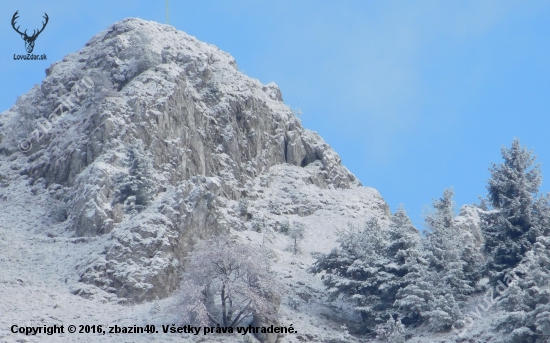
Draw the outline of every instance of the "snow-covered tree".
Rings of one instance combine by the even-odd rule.
[[[468,232],[464,232],[454,223],[453,200],[454,193],[452,189],[446,189],[442,198],[433,200],[433,211],[425,216],[426,224],[430,230],[421,241],[422,248],[415,251],[415,258],[409,262],[408,273],[404,276],[402,281],[405,286],[399,290],[396,296],[395,306],[402,315],[402,322],[407,325],[428,321],[428,327],[433,331],[440,331],[450,328],[455,322],[461,318],[460,302],[465,300],[467,295],[474,291],[473,285],[479,280],[479,273],[475,273],[478,268],[481,257],[479,250],[475,246],[474,237]]]
[[[479,279],[471,280],[465,274],[468,264],[467,260],[475,260],[479,258],[479,250],[466,250],[465,246],[475,245],[473,235],[468,235],[455,225],[452,198],[454,194],[452,189],[447,189],[441,199],[434,200],[434,212],[426,215],[426,223],[431,230],[423,239],[408,217],[404,209],[400,207],[392,217],[389,227],[383,229],[376,220],[371,220],[361,229],[352,227],[347,231],[339,233],[338,241],[340,245],[328,254],[316,254],[316,260],[311,270],[315,273],[326,272],[323,281],[334,297],[342,295],[348,298],[356,304],[355,310],[361,314],[368,329],[385,322],[394,315],[398,315],[403,325],[417,325],[428,320],[429,328],[435,331],[448,329],[461,318],[460,303],[475,289],[470,285]]]
[[[421,290],[415,287],[422,285],[416,283],[423,276],[427,273],[427,262],[424,258],[419,244],[421,240],[420,233],[414,226],[401,205],[393,215],[389,228],[389,243],[385,249],[385,253],[389,261],[388,270],[394,277],[389,278],[384,284],[383,288],[391,288],[395,294],[393,307],[400,313],[402,322],[407,325],[415,323],[420,319],[419,313],[426,308],[421,303],[427,304],[428,299],[421,295]]]
[[[490,168],[491,177],[488,182],[488,203],[497,211],[491,211],[482,217],[482,230],[486,240],[485,249],[489,256],[486,268],[494,283],[518,264],[526,252],[530,250],[540,232],[548,229],[540,225],[545,219],[540,214],[546,212],[548,207],[544,200],[537,200],[536,195],[542,179],[540,166],[534,164],[536,158],[532,152],[521,146],[518,139],[514,139],[511,148],[502,147],[501,152],[504,162],[500,164],[493,164]]]
[[[128,173],[118,174],[115,178],[116,189],[115,194],[115,200],[121,203],[125,202],[128,198],[135,197],[135,207],[138,211],[144,208],[150,201],[155,193],[156,185],[153,179],[153,166],[151,157],[144,151],[143,144],[140,140],[138,143],[129,146],[126,151],[126,159],[125,163],[128,167]]]
[[[460,301],[465,300],[466,296],[474,291],[470,281],[466,277],[464,272],[467,267],[467,262],[462,259],[462,243],[461,239],[463,235],[458,227],[454,225],[453,199],[454,192],[451,188],[445,190],[442,198],[433,200],[434,212],[427,214],[425,218],[427,226],[432,231],[427,233],[424,245],[426,252],[426,257],[430,264],[430,269],[436,272],[439,280],[444,284],[449,285],[455,298]]]
[[[411,267],[408,274],[403,277],[403,282],[407,284],[397,292],[394,306],[402,316],[402,322],[407,325],[411,325],[422,322],[426,318],[423,314],[429,310],[429,304],[434,298],[435,289],[431,278],[435,273],[428,271],[428,262],[419,256],[416,263],[411,263]]]
[[[387,312],[393,305],[393,296],[387,293],[388,289],[381,287],[387,277],[392,277],[385,270],[390,261],[385,258],[384,251],[387,245],[387,230],[382,229],[376,218],[367,222],[364,227],[359,228],[350,224],[348,230],[339,232],[337,241],[340,245],[327,254],[315,254],[316,259],[310,271],[314,273],[326,272],[323,281],[331,296],[335,298],[341,295],[348,298],[356,304],[355,310],[360,313],[367,326],[372,328],[383,320],[381,316],[387,316]]]
[[[396,343],[403,343],[406,341],[405,336],[405,327],[399,319],[394,319],[393,317],[388,319],[386,323],[378,325],[376,329],[377,338],[379,342]]]
[[[189,254],[183,275],[183,282],[179,299],[179,305],[182,321],[186,323],[195,323],[199,325],[219,325],[223,327],[235,327],[252,317],[254,313],[267,317],[274,315],[277,311],[280,301],[282,286],[270,269],[269,260],[260,248],[234,242],[221,238],[215,238],[198,243],[194,251]]]
[[[355,342],[354,338],[349,332],[348,328],[346,324],[345,324],[340,327],[342,330],[342,334],[338,337],[336,341],[340,343],[346,343]]]
[[[527,252],[521,263],[509,272],[497,285],[496,290],[500,296],[499,305],[510,313],[498,323],[498,327],[510,333],[509,342],[523,342],[527,341],[538,342],[545,342],[550,333],[550,237],[541,236],[537,238],[532,250]]]
[[[430,301],[428,305],[429,311],[423,313],[423,316],[428,319],[428,328],[432,331],[436,332],[448,329],[460,319],[462,318],[462,314],[449,286],[448,291],[441,291],[441,288],[436,288],[441,294],[436,295],[434,299]]]
[[[316,273],[325,271],[324,283],[334,297],[341,295],[347,297],[356,304],[355,308],[362,316],[367,326],[372,330],[376,324],[385,323],[387,319],[400,312],[399,306],[410,299],[405,300],[401,303],[396,302],[398,292],[415,279],[408,274],[413,274],[417,277],[425,272],[426,261],[422,257],[419,248],[420,234],[408,217],[404,209],[400,207],[392,217],[389,227],[383,229],[376,219],[369,221],[362,229],[351,226],[348,231],[340,232],[338,240],[340,244],[338,248],[334,249],[327,255],[317,254],[317,260],[311,270]],[[413,322],[419,318],[412,315],[406,318],[409,324]],[[404,311],[408,313],[415,310],[403,307]]]
[[[303,239],[305,230],[303,224],[299,222],[293,222],[293,223],[292,227],[288,230],[288,234],[292,240],[293,241],[290,247],[294,255],[295,255],[301,251],[299,244],[300,240]]]

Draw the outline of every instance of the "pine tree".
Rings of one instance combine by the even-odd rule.
[[[537,238],[532,250],[526,253],[520,264],[513,269],[497,284],[496,290],[500,296],[499,305],[509,312],[508,316],[504,318],[497,324],[498,328],[511,332],[509,342],[524,342],[526,337],[538,337],[543,343],[550,334],[550,237],[542,236]]]
[[[411,256],[415,256],[418,250],[418,246],[421,238],[419,231],[415,228],[402,205],[401,205],[392,216],[389,228],[389,242],[385,250],[385,254],[392,257],[399,267],[397,274],[401,276],[407,273],[407,258]]]
[[[399,292],[417,277],[425,271],[421,264],[426,265],[426,261],[422,259],[418,244],[421,236],[406,214],[405,210],[401,207],[395,213],[388,228],[382,228],[376,220],[371,220],[361,229],[350,226],[350,230],[339,233],[338,241],[341,245],[327,254],[317,254],[317,260],[311,270],[314,274],[325,270],[324,283],[335,298],[342,294],[356,304],[355,310],[361,314],[365,323],[369,329],[373,329],[375,325],[385,323],[387,319],[400,312],[399,306],[412,299],[408,297],[396,305],[396,297]],[[404,319],[409,324],[417,320],[418,316],[413,315]],[[404,311],[414,311],[408,308]]]
[[[394,308],[402,315],[401,320],[406,326],[419,324],[428,318],[424,314],[430,310],[429,305],[435,298],[436,288],[433,286],[436,279],[436,274],[428,269],[429,262],[420,255],[410,259],[410,265],[409,272],[403,277],[403,281],[406,285],[402,288],[398,290],[394,304]]]
[[[130,197],[135,197],[135,208],[139,211],[145,207],[150,201],[155,191],[155,184],[153,178],[153,170],[152,159],[144,151],[143,144],[140,142],[129,146],[126,151],[126,159],[125,163],[128,167],[128,173],[118,174],[115,178],[116,187],[115,198],[117,202],[123,203]]]
[[[393,306],[401,315],[401,321],[406,325],[413,324],[420,320],[420,308],[422,307],[419,302],[428,303],[418,296],[419,290],[412,284],[427,272],[427,265],[426,261],[422,256],[419,245],[421,238],[419,231],[413,225],[402,205],[401,205],[393,215],[389,230],[389,243],[385,249],[385,253],[391,263],[386,267],[393,277],[389,278],[384,282],[383,287],[387,289],[391,289],[393,295],[391,299]]]
[[[451,328],[462,316],[461,312],[450,287],[449,287],[447,292],[443,291],[432,300],[429,303],[429,311],[425,312],[424,315],[428,320],[428,327],[430,330],[435,332],[445,330]]]
[[[518,264],[521,260],[524,253],[530,250],[537,237],[545,230],[540,224],[545,221],[543,213],[547,212],[547,203],[542,199],[537,199],[536,195],[542,180],[540,165],[534,165],[536,157],[525,147],[521,147],[519,140],[515,138],[510,149],[502,147],[501,151],[504,162],[498,165],[494,164],[490,167],[491,177],[488,182],[488,201],[495,211],[491,211],[482,217],[482,230],[486,240],[485,249],[489,256],[486,270],[494,283]]]
[[[396,296],[395,306],[403,316],[402,321],[405,325],[417,324],[427,321],[431,331],[439,331],[448,329],[459,320],[462,316],[459,306],[462,301],[466,300],[466,296],[474,291],[473,285],[479,280],[479,273],[476,273],[481,257],[479,251],[475,246],[474,237],[468,232],[463,231],[455,224],[453,208],[454,191],[450,188],[445,190],[442,198],[433,200],[433,211],[425,216],[427,226],[431,231],[427,232],[421,243],[422,248],[416,251],[415,259],[409,263],[409,271],[403,278],[403,283],[407,285],[400,289]]]
[[[389,263],[383,253],[387,243],[387,232],[381,228],[377,220],[372,218],[362,229],[349,225],[349,230],[338,233],[339,246],[327,254],[315,254],[316,259],[310,271],[314,273],[326,272],[323,282],[328,289],[331,296],[334,299],[341,295],[356,303],[355,310],[360,313],[366,325],[371,328],[380,323],[383,317],[387,317],[387,311],[391,309],[392,303],[387,301],[387,290],[381,286],[385,278],[391,277],[386,271],[386,267]]]
[[[462,258],[462,249],[461,242],[462,234],[457,226],[454,225],[453,199],[454,191],[450,188],[445,190],[442,198],[434,200],[433,205],[435,212],[427,215],[425,219],[427,226],[432,230],[426,236],[424,247],[427,251],[427,258],[430,263],[430,268],[437,273],[439,279],[445,284],[449,285],[453,294],[457,300],[462,301],[466,299],[466,295],[471,294],[474,290],[464,272],[467,267],[467,263]]]

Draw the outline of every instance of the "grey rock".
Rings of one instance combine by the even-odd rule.
[[[479,215],[482,210],[474,206],[470,205],[464,205],[460,208],[459,215],[455,219],[455,224],[461,229],[467,232],[470,232],[474,238],[476,246],[480,246],[484,244],[485,241],[480,227],[480,217]]]
[[[270,171],[274,166],[291,165],[308,171],[298,176],[304,183],[323,189],[352,189],[361,185],[357,178],[342,165],[340,157],[315,133],[303,128],[300,121],[284,103],[280,89],[273,83],[265,85],[238,72],[235,60],[229,54],[169,26],[137,19],[124,19],[96,35],[79,51],[50,66],[41,85],[33,88],[11,108],[0,115],[0,155],[28,157],[17,172],[31,180],[42,179],[45,187],[51,190],[63,187],[70,200],[68,227],[77,237],[103,237],[103,250],[89,256],[77,267],[81,282],[98,287],[119,297],[137,302],[165,297],[176,289],[183,260],[198,239],[233,230],[244,230],[252,213],[239,217],[228,216],[226,204],[247,198],[256,183],[268,188]],[[128,168],[124,163],[126,146],[142,140],[147,151],[153,158],[153,174],[159,190],[148,207],[139,213],[128,213],[123,205],[115,201],[115,176]],[[322,201],[303,195],[284,204],[286,213],[308,216],[323,206]],[[48,120],[47,130],[39,131],[40,139],[28,136],[28,128],[35,129],[39,120]],[[31,139],[33,148],[23,154],[16,146],[21,139]],[[377,206],[388,207],[382,199]]]

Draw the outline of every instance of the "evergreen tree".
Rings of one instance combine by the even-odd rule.
[[[116,188],[115,195],[115,200],[121,203],[125,202],[130,197],[135,197],[135,208],[139,211],[145,207],[149,203],[153,196],[155,191],[155,184],[153,178],[153,170],[152,159],[144,151],[143,145],[140,140],[139,143],[128,146],[126,153],[126,159],[125,163],[128,167],[128,173],[124,173],[120,174],[115,177]]]
[[[418,252],[417,256],[411,257],[408,260],[410,266],[409,271],[403,278],[404,287],[398,290],[394,304],[394,308],[402,315],[402,323],[408,326],[419,324],[428,319],[425,314],[430,310],[429,303],[435,299],[436,289],[433,284],[436,282],[436,274],[428,269],[429,265],[428,261]]]
[[[494,283],[518,264],[521,260],[524,253],[531,249],[532,245],[543,230],[545,224],[548,201],[536,197],[542,178],[539,164],[534,164],[536,157],[524,147],[521,147],[519,140],[515,138],[510,149],[503,147],[501,151],[504,162],[498,165],[494,164],[490,167],[491,177],[488,182],[488,201],[494,210],[489,212],[482,217],[482,230],[486,240],[485,249],[489,256],[486,270]]]
[[[389,243],[385,249],[385,253],[391,263],[388,265],[388,269],[396,277],[388,279],[385,283],[384,287],[392,290],[393,295],[393,306],[402,316],[401,322],[406,325],[415,324],[420,318],[420,312],[425,310],[420,303],[426,303],[425,296],[429,298],[429,294],[422,294],[422,291],[416,287],[422,287],[422,285],[414,283],[427,272],[427,262],[422,256],[419,245],[421,238],[419,231],[413,225],[402,206],[400,206],[392,217],[392,221],[389,228]]]
[[[496,290],[500,296],[499,305],[510,313],[498,323],[497,327],[511,333],[508,342],[523,342],[527,341],[540,342],[545,342],[550,333],[550,237],[541,236],[537,238],[532,250],[527,252],[521,263],[513,269],[497,284]],[[538,340],[532,339],[538,337]]]
[[[430,230],[421,241],[421,249],[416,250],[414,259],[409,264],[409,270],[401,282],[406,285],[397,292],[395,306],[403,316],[402,321],[405,325],[417,324],[427,321],[431,331],[439,331],[448,329],[460,319],[462,315],[459,306],[460,302],[466,300],[466,296],[474,291],[473,285],[479,280],[478,266],[481,259],[480,253],[475,246],[474,237],[468,232],[460,230],[454,223],[453,200],[454,193],[452,188],[445,190],[442,198],[433,200],[433,211],[425,216],[426,224]]]
[[[423,314],[428,320],[428,328],[432,331],[436,332],[448,329],[460,319],[461,319],[462,315],[451,289],[449,287],[447,292],[440,288],[442,294],[438,294],[434,299],[429,302],[429,310]]]
[[[361,314],[366,325],[372,330],[375,325],[383,323],[399,311],[394,306],[398,292],[415,278],[406,276],[411,273],[418,275],[425,271],[418,264],[424,262],[418,249],[420,235],[406,214],[405,210],[401,207],[396,211],[388,228],[381,228],[376,220],[369,221],[362,230],[351,226],[348,231],[339,233],[338,241],[340,245],[328,254],[318,254],[311,271],[315,273],[325,271],[324,283],[334,297],[344,295],[356,303],[355,310]],[[412,317],[405,319],[410,323],[417,319]]]
[[[386,267],[389,263],[383,253],[387,243],[387,232],[381,228],[377,220],[372,218],[362,229],[349,225],[349,230],[338,233],[339,246],[327,254],[315,254],[316,259],[310,271],[316,273],[326,272],[323,281],[333,299],[341,295],[356,303],[355,310],[360,313],[367,326],[371,328],[375,325],[382,322],[392,304],[388,299],[387,289],[381,287],[385,279],[391,277],[386,271]]]
[[[468,266],[467,262],[462,259],[462,252],[461,239],[463,236],[458,227],[454,225],[453,201],[454,191],[450,188],[445,190],[442,198],[434,200],[433,205],[435,212],[427,215],[425,219],[427,225],[432,231],[427,233],[424,245],[431,270],[435,271],[443,284],[448,284],[455,298],[460,301],[466,300],[466,295],[473,293],[474,289],[465,275],[465,270]]]

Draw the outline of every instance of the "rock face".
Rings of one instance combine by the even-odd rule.
[[[463,205],[460,209],[458,216],[454,218],[456,225],[461,229],[467,232],[471,233],[475,240],[476,246],[481,246],[485,241],[483,235],[481,231],[480,222],[480,213],[482,210],[474,206],[470,205]]]
[[[255,218],[253,213],[242,216],[229,209],[243,199],[255,201],[251,187],[270,177],[272,167],[279,165],[308,170],[300,177],[304,183],[328,190],[357,188],[361,184],[341,163],[339,156],[315,133],[304,129],[289,107],[284,105],[281,92],[274,83],[265,85],[240,73],[234,59],[226,53],[169,26],[137,19],[124,19],[93,37],[84,48],[49,67],[42,83],[20,98],[14,106],[0,116],[0,157],[7,161],[20,151],[22,141],[27,159],[19,174],[50,194],[52,202],[64,203],[69,210],[64,229],[80,237],[97,237],[102,248],[87,257],[76,267],[81,281],[131,301],[143,301],[166,296],[177,287],[178,271],[184,257],[197,239],[233,230],[248,229]],[[142,212],[129,211],[125,204],[115,202],[116,176],[128,170],[125,158],[126,146],[142,141],[153,162],[156,191],[151,203]],[[318,200],[285,199],[284,210],[304,217],[325,206],[321,196]],[[378,195],[373,205],[389,216],[389,209]],[[73,292],[84,295],[84,288],[77,288]]]

